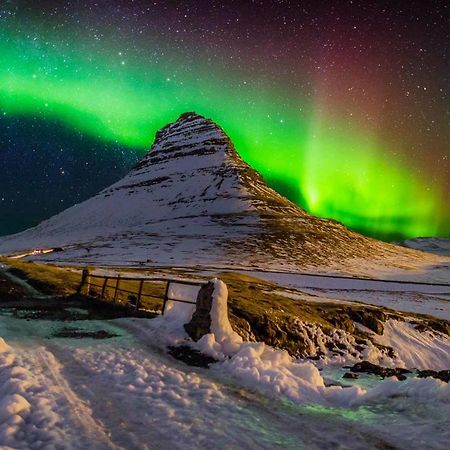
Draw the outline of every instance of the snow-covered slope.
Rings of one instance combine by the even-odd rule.
[[[406,247],[440,255],[450,256],[450,238],[438,237],[419,237],[410,239],[399,242],[397,242],[398,244]]]
[[[193,113],[184,113],[179,119],[160,130],[149,153],[127,176],[90,199],[72,207],[31,229],[18,234],[0,239],[0,253],[6,254],[58,247],[61,251],[38,255],[40,259],[56,261],[127,264],[145,263],[162,265],[167,264],[292,269],[331,266],[337,269],[343,265],[351,268],[350,260],[357,258],[389,265],[394,261],[396,265],[408,266],[425,262],[436,262],[433,257],[373,240],[352,232],[336,221],[317,218],[307,213],[267,186],[259,174],[242,161],[224,131],[212,121]]]

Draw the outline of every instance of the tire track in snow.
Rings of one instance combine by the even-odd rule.
[[[41,385],[58,397],[57,404],[57,408],[61,408],[60,398],[63,398],[66,403],[70,417],[63,417],[63,421],[73,421],[79,430],[73,433],[78,436],[80,448],[84,448],[81,439],[88,445],[90,450],[95,450],[118,449],[119,447],[113,443],[109,436],[110,433],[93,417],[92,410],[87,403],[80,398],[74,391],[66,379],[60,371],[59,367],[60,361],[55,357],[54,353],[45,347],[40,347],[36,348],[30,340],[29,349],[22,344],[20,348],[15,346],[15,351],[19,354],[22,359],[28,363],[28,370],[37,378]],[[65,428],[69,424],[63,424]],[[53,412],[59,413],[62,411],[54,411]]]
[[[81,363],[68,352],[66,348],[56,345],[52,347],[52,355],[60,362],[63,367],[63,371],[59,375],[65,384],[72,386],[72,391],[77,398],[81,398],[85,401],[90,404],[90,411],[103,425],[109,440],[112,449],[134,448],[142,450],[147,449],[146,443],[142,441],[139,435],[139,431],[129,424],[130,417],[123,414],[123,405],[113,394],[117,387],[110,384],[101,384],[93,377],[91,372]]]

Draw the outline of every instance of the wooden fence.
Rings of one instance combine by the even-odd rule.
[[[81,281],[78,289],[78,293],[104,301],[138,310],[160,311],[163,315],[168,301],[172,301],[184,303],[195,304],[196,302],[189,299],[177,292],[176,286],[187,286],[200,288],[207,282],[150,277],[139,277],[116,275],[103,275],[92,273],[85,268],[82,273]]]

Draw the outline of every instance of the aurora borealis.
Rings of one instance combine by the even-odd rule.
[[[186,111],[195,111],[218,122],[230,136],[241,156],[264,176],[270,185],[315,215],[337,219],[353,229],[381,238],[450,235],[450,200],[449,25],[450,10],[446,2],[282,1],[189,1],[173,2],[105,1],[37,2],[12,0],[0,5],[0,117],[1,143],[0,215],[9,225],[0,228],[0,234],[19,230],[89,196],[124,174],[151,145],[156,130]],[[27,167],[31,150],[40,163]],[[23,219],[32,204],[34,216]],[[19,128],[28,139],[16,135]]]

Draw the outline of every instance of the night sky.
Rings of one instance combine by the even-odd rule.
[[[262,174],[270,185],[315,215],[335,218],[355,230],[387,240],[402,237],[450,235],[450,106],[449,87],[450,7],[447,1],[202,1],[24,1],[0,1],[0,235],[20,231],[92,195],[123,176],[150,147],[157,129],[189,110],[212,118],[226,130],[242,157]]]

